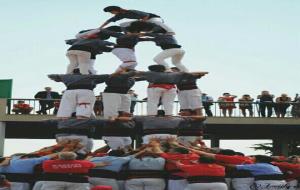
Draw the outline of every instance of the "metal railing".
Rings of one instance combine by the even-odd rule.
[[[28,99],[23,99],[17,98],[19,99],[7,99],[7,106],[6,113],[11,115],[14,114],[29,114],[33,115],[38,113],[41,109],[41,101],[45,101],[53,107],[46,110],[46,114],[54,115],[58,109],[59,103],[60,100],[54,99],[56,100],[50,100]],[[228,109],[225,104],[224,108],[224,102],[210,102],[209,107],[214,117],[224,117],[223,113],[223,109]],[[147,106],[147,101],[143,100],[137,100],[134,109],[134,115],[146,115],[147,111],[146,112]],[[241,104],[246,104],[239,102],[230,102],[229,104],[232,109],[232,117],[244,117],[241,109],[240,108]],[[247,107],[252,107],[253,114],[251,117],[261,117],[260,108],[262,103],[256,102],[252,102],[250,103],[246,103],[250,105]],[[292,114],[292,109],[296,107],[300,108],[300,103],[290,102],[287,107],[285,117],[294,117]],[[22,112],[17,110],[15,104],[16,106],[20,100],[30,107],[30,112],[29,110]],[[271,117],[276,117],[276,113],[275,111],[279,104],[277,103],[264,103],[268,108],[268,106],[272,109],[272,113]],[[180,105],[178,101],[174,101],[174,109],[173,114],[177,116],[180,110]],[[248,109],[246,109],[246,117],[250,117]],[[204,108],[202,113],[206,114]],[[267,107],[266,110],[266,117],[267,115]],[[300,118],[300,115],[296,116]],[[228,111],[227,114],[228,117]],[[223,103],[223,108],[222,106]]]

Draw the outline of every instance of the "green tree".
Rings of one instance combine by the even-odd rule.
[[[255,150],[261,150],[265,151],[268,154],[273,154],[274,150],[273,145],[272,143],[264,143],[260,144],[254,144],[254,146],[250,148],[253,148]],[[289,146],[288,154],[291,155],[300,155],[300,141],[291,141],[290,143],[289,141],[288,148]]]

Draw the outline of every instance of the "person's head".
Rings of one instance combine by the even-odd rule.
[[[110,38],[110,35],[106,34],[102,32],[101,31],[98,35],[98,39],[99,38],[102,40],[106,40]]]
[[[81,74],[80,71],[80,70],[81,69],[77,68],[73,70],[73,74]]]
[[[18,104],[22,104],[26,102],[23,100],[18,100],[17,102]]]
[[[249,94],[248,94],[244,94],[242,97],[246,99],[251,97],[250,96]]]
[[[102,10],[105,12],[110,12],[112,14],[119,14],[123,9],[121,7],[117,6],[110,6],[106,7]]]
[[[122,28],[119,26],[110,26],[106,28],[105,29],[115,32],[122,32]]]
[[[230,93],[223,93],[223,96],[227,97],[230,96]]]
[[[264,91],[261,92],[261,95],[269,95],[269,91],[264,90]]]
[[[158,110],[157,113],[157,117],[164,117],[165,115],[165,111],[163,110]]]
[[[165,66],[161,65],[151,65],[148,67],[149,71],[156,72],[165,72],[166,70]]]
[[[231,156],[236,155],[236,152],[234,150],[228,149],[221,149],[219,152],[219,154]]]
[[[7,158],[4,157],[0,157],[0,164]]]
[[[152,30],[154,26],[154,24],[152,23],[141,21],[134,21],[136,22],[132,22],[126,29],[131,32],[147,32]]]
[[[274,160],[269,156],[261,155],[254,155],[253,157],[255,158],[255,162],[258,163],[270,163]]]
[[[204,156],[201,156],[198,160],[199,163],[203,163],[210,164],[215,163],[215,160],[212,158]]]
[[[169,149],[169,152],[172,153],[186,154],[190,153],[189,152],[187,149],[179,147],[177,147]]]
[[[170,69],[174,72],[180,72],[180,71],[177,67],[173,67]]]
[[[50,92],[51,91],[51,87],[45,87],[45,91]]]
[[[288,157],[288,161],[291,163],[296,164],[300,164],[300,157],[295,155]]]
[[[59,160],[75,160],[77,156],[77,154],[73,152],[62,152],[58,154],[58,156]]]
[[[110,156],[121,157],[125,155],[125,151],[121,149],[117,149],[119,150],[112,150],[107,154]]]
[[[285,93],[283,93],[282,92],[281,97],[286,98],[289,96]]]

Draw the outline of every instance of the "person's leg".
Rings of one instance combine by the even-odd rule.
[[[231,116],[232,118],[233,108],[228,108],[228,112],[230,118]]]
[[[46,105],[47,107],[45,100],[41,100],[39,101],[40,105],[40,110],[36,113],[41,114],[42,113],[43,114],[47,114],[46,109]]]
[[[203,115],[202,108],[203,107],[202,104],[202,97],[201,99],[202,95],[200,89],[194,89],[192,90],[186,90],[187,92],[188,106],[189,104],[190,109],[194,111],[196,115],[202,116]]]
[[[127,113],[130,113],[130,108],[131,102],[130,95],[128,94],[120,94],[121,98],[121,102],[120,106],[118,110],[119,111]]]
[[[164,190],[166,185],[165,182],[165,180],[164,179],[152,178],[147,178],[143,179],[144,183],[145,187],[144,185],[144,190]]]
[[[130,113],[132,113],[133,114],[135,109],[136,103],[138,102],[134,101],[131,101],[130,108]]]
[[[118,68],[116,71],[117,72],[122,70],[126,68],[133,69],[137,66],[137,61],[134,50],[127,48],[116,48],[112,50],[112,53],[117,57],[118,57],[121,62],[122,60],[122,63]]]
[[[10,189],[13,190],[30,190],[31,188],[30,189],[30,184],[29,183],[17,182],[11,182],[11,186]]]
[[[160,98],[162,94],[163,89],[161,88],[148,88],[147,91],[147,115],[157,115],[158,105]]]
[[[97,72],[94,67],[95,63],[95,59],[90,59],[89,66],[89,71],[90,73],[95,75],[96,73],[97,75]]]
[[[259,109],[262,117],[266,117],[265,116],[266,105],[263,103],[262,102],[259,106]]]
[[[71,51],[68,51],[66,55],[68,58],[70,63],[69,64],[67,67],[66,75],[67,74],[72,74],[74,69],[76,69],[79,65],[77,57],[77,55],[72,53],[72,49]]]
[[[89,179],[89,183],[93,186],[104,185],[111,186],[113,190],[119,190],[119,186],[116,179],[104,178],[94,177],[90,177]]]
[[[167,62],[166,63],[166,59],[170,58],[174,55],[173,54],[172,50],[168,49],[166,50],[164,50],[157,55],[153,58],[154,62],[158,63],[157,64],[165,66],[166,70],[170,70],[170,68]]]
[[[188,70],[182,63],[182,61],[181,63],[183,57],[185,53],[185,51],[179,48],[176,48],[172,49],[174,53],[174,55],[172,57],[172,62],[174,66],[178,68],[181,72],[188,72]]]
[[[242,113],[243,117],[246,117],[246,109],[244,108],[240,108]]]
[[[253,108],[251,107],[248,108],[249,114],[250,115],[248,116],[253,117]]]
[[[222,108],[222,112],[224,117],[228,116],[227,115],[226,112],[227,114],[226,108]]]
[[[172,115],[173,113],[174,102],[177,92],[176,94],[176,90],[177,89],[173,88],[168,90],[166,89],[164,90],[162,96],[162,103],[164,108],[165,114],[166,115]]]
[[[268,117],[271,117],[273,112],[273,106],[271,105],[267,105]]]
[[[96,99],[94,94],[92,90],[76,90],[77,92],[77,99],[76,116],[79,117],[90,118],[93,114],[93,109]]]
[[[130,180],[126,180],[124,186],[125,184],[125,190],[144,190],[144,185],[143,183],[144,179],[128,179]]]
[[[121,103],[121,96],[119,94],[115,93],[103,93],[103,104],[104,108],[103,112],[104,114],[104,118],[107,119],[111,117],[116,117],[120,114],[118,114],[118,109]]]
[[[45,182],[46,181],[37,181],[34,185],[33,189],[31,190],[41,190],[42,187]]]
[[[184,190],[187,186],[188,185],[187,180],[183,179],[179,180],[168,180],[168,190]]]
[[[49,110],[53,108],[54,108],[54,101],[52,100],[48,100],[47,99],[46,104],[47,108],[46,106],[45,110]]]
[[[44,184],[42,185],[41,190],[65,190],[65,182],[55,181],[44,181]]]
[[[233,178],[232,181],[232,187],[236,190],[253,190],[254,188],[254,178]]]
[[[189,97],[187,91],[183,90],[184,91],[178,91],[178,99],[180,106],[180,110],[192,109],[189,107],[189,99],[188,101]]]
[[[66,190],[90,190],[90,186],[89,183],[67,183],[67,187]]]
[[[90,52],[80,51],[79,50],[78,57],[78,61],[79,65],[78,66],[81,74],[90,74],[89,71],[90,66],[91,54]]]
[[[61,100],[57,114],[57,117],[60,118],[67,118],[71,117],[72,113],[76,112],[77,101],[76,100],[76,94],[75,90],[66,90],[63,95]]]

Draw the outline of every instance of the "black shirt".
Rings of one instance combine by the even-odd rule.
[[[134,78],[132,78],[135,74],[135,72],[127,72],[129,73],[114,76],[110,76],[105,82],[107,86],[106,87],[104,91],[106,93],[112,93],[127,94],[128,92],[132,87],[135,83],[135,82]]]
[[[142,19],[146,17],[148,17],[148,19],[153,18],[160,18],[160,16],[150,13],[142,12],[144,11],[132,10],[125,10],[127,11],[123,12],[117,14],[113,17],[107,20],[107,22],[115,22],[125,18],[130,19]]]

